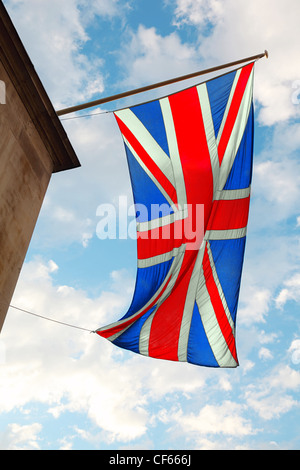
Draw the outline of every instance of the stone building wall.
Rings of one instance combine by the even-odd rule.
[[[80,164],[55,111],[14,27],[3,5],[0,0],[0,152],[0,332],[5,318],[33,232],[52,173],[77,168]]]

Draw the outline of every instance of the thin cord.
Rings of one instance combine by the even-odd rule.
[[[88,114],[80,115],[76,115],[71,117],[65,118],[61,118],[60,116],[60,120],[63,121],[77,119],[95,116],[104,114],[108,114],[113,113],[116,111],[118,111],[124,108],[119,108],[121,109],[114,109],[110,111],[104,111],[96,112]],[[237,70],[239,70],[240,67],[237,68],[225,73],[224,75],[228,75],[227,74]],[[212,79],[208,80],[205,82],[200,82],[202,83],[206,83],[212,80],[217,77],[213,77]],[[252,61],[252,62],[256,63],[259,59],[259,58],[256,59]],[[197,84],[192,86],[188,88],[191,88],[198,85]],[[266,55],[268,58],[267,51],[265,51]],[[78,111],[74,111],[72,112],[76,112]],[[177,93],[179,92],[174,92]]]
[[[63,121],[75,119],[84,118],[98,115],[105,114],[113,113],[115,111],[104,111],[95,113],[80,115],[79,115],[67,118],[60,118],[61,121]]]
[[[12,305],[10,305],[10,307],[17,310],[34,316],[50,321],[60,324],[70,327],[82,330],[87,331],[91,333],[95,333],[96,332],[85,328],[80,327],[69,324],[59,321],[43,316],[39,315],[34,313],[20,308]]]
[[[71,113],[77,111],[89,108],[130,96],[147,91],[172,84],[181,81],[196,77],[227,68],[247,62],[254,61],[263,57],[268,57],[268,53],[265,49],[264,53],[263,53],[236,61],[224,64],[214,67],[189,74],[150,85],[111,96],[92,101],[87,103],[83,103],[78,105],[63,109],[57,111],[57,115],[59,116]]]

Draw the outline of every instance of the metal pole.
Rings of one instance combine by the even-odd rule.
[[[268,52],[266,49],[263,53],[259,54],[232,62],[189,74],[175,78],[167,80],[151,85],[146,86],[136,89],[111,96],[93,101],[75,106],[67,108],[57,111],[57,115],[60,116],[82,110],[96,106],[113,101],[147,91],[160,87],[172,84],[181,81],[199,76],[241,64],[246,62],[250,62],[264,57],[268,58]]]

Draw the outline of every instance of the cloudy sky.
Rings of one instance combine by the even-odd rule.
[[[237,369],[219,370],[146,358],[118,348],[94,334],[34,317],[11,308],[0,337],[0,449],[300,449],[300,321],[300,207],[300,73],[299,0],[15,0],[4,0],[5,5],[55,108],[59,109],[262,52],[267,48],[271,57],[258,61],[255,67],[255,146],[251,209],[237,323],[237,343],[240,365]],[[112,204],[118,209],[132,198],[124,147],[111,110],[158,96],[157,91],[84,112],[87,117],[66,116],[62,122],[81,162],[81,168],[53,176],[36,227],[12,302],[15,306],[92,331],[121,317],[131,302],[136,270],[136,247],[134,239],[99,239],[99,205]]]

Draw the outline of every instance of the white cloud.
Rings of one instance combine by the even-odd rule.
[[[294,59],[299,55],[298,17],[300,9],[298,0],[288,0],[284,2],[276,2],[269,0],[263,2],[259,0],[245,1],[225,0],[221,2],[217,0],[177,0],[177,20],[178,24],[187,22],[197,26],[199,30],[200,54],[212,65],[254,55],[268,49],[270,55],[269,59],[257,64],[256,71],[255,98],[263,106],[259,111],[259,119],[263,124],[270,125],[299,115],[299,108],[292,103],[292,85],[300,76],[300,62]],[[211,27],[209,31],[202,26],[208,23]]]
[[[276,333],[267,333],[263,330],[259,333],[259,337],[258,337],[260,344],[268,344],[272,343],[278,338],[278,334]]]
[[[99,218],[96,213],[100,204],[113,203],[118,200],[119,195],[123,194],[127,197],[128,205],[132,204],[132,193],[124,146],[121,136],[118,131],[116,123],[112,114],[103,114],[83,119],[65,120],[64,124],[71,142],[77,154],[82,166],[78,169],[53,175],[39,216],[38,224],[33,241],[36,246],[45,246],[69,245],[75,241],[86,247],[93,236],[96,236],[96,229]],[[98,107],[94,112],[99,112]]]
[[[287,413],[294,408],[298,408],[300,403],[287,393],[288,390],[290,392],[299,390],[300,386],[300,373],[286,365],[281,365],[279,364],[267,375],[253,386],[249,386],[245,394],[245,396],[248,406],[256,411],[262,419],[269,420],[274,418],[278,418],[283,414]]]
[[[300,387],[300,372],[295,370],[287,365],[280,367],[276,370],[268,377],[266,381],[268,385],[268,387],[281,389],[286,390],[298,390]]]
[[[1,366],[0,389],[0,412],[18,411],[31,413],[31,403],[43,405],[52,419],[59,420],[66,412],[86,414],[96,428],[101,439],[109,443],[118,441],[129,442],[144,435],[151,424],[150,404],[164,397],[171,396],[176,392],[188,395],[202,388],[205,384],[206,375],[187,364],[170,363],[166,361],[160,362],[125,352],[94,334],[39,318],[14,310],[10,309],[1,334],[1,342],[6,348],[5,360]],[[84,291],[78,290],[71,286],[55,285],[54,277],[59,268],[54,261],[45,262],[39,258],[24,264],[12,304],[42,316],[82,328],[95,329],[119,318],[127,306],[131,296],[126,272],[113,272],[111,289],[103,292],[95,299],[89,298]],[[182,369],[179,375],[178,366]]]
[[[221,390],[228,391],[232,390],[232,383],[229,377],[224,376],[220,378],[219,382],[219,386]]]
[[[263,360],[268,360],[273,358],[273,356],[271,352],[268,348],[263,347],[259,349],[258,356],[258,357]]]
[[[197,70],[199,63],[196,50],[193,46],[183,43],[177,33],[172,33],[166,36],[160,36],[154,27],[150,28],[140,25],[136,33],[131,31],[126,45],[120,56],[120,62],[124,68],[126,74],[126,78],[123,83],[127,86],[137,86],[146,85],[178,76]]]
[[[101,94],[104,90],[104,61],[98,56],[89,60],[83,52],[83,48],[89,43],[90,38],[87,32],[87,27],[96,15],[111,17],[122,15],[127,6],[116,0],[66,0],[62,1],[56,0],[49,2],[37,0],[6,0],[5,5],[25,46],[54,105],[55,109],[59,109],[90,100],[95,95]]]
[[[294,340],[293,340],[288,350],[288,352],[291,356],[291,361],[292,359],[293,364],[299,364],[300,362],[300,339],[296,339]]]
[[[67,412],[82,413],[89,418],[89,433],[81,423],[73,433],[94,442],[130,442],[148,433],[160,419],[168,432],[179,430],[181,439],[196,443],[197,448],[231,447],[236,434],[247,445],[246,438],[255,434],[253,412],[250,420],[248,412],[254,409],[262,419],[278,418],[299,405],[291,393],[299,391],[299,372],[280,367],[260,383],[257,370],[244,343],[244,358],[235,376],[223,375],[215,378],[215,371],[164,361],[156,361],[122,351],[95,335],[51,323],[10,310],[1,337],[0,411],[25,413],[35,422],[33,402],[47,410],[49,418],[59,423]],[[299,0],[275,5],[269,0],[265,2],[177,0],[177,25],[190,23],[199,28],[199,44],[185,43],[178,33],[163,36],[154,28],[140,27],[130,33],[128,45],[122,49],[127,55],[120,59],[128,85],[138,86],[212,65],[259,52],[267,46],[271,59],[258,62],[256,69],[255,94],[261,123],[269,125],[296,116],[299,109],[292,101],[293,84],[299,77],[298,44],[294,38],[298,30]],[[87,246],[95,232],[97,205],[118,200],[119,193],[131,196],[128,170],[122,141],[112,115],[63,121],[82,164],[81,169],[53,176],[34,238],[51,246],[75,241]],[[87,25],[94,15],[118,16],[127,2],[93,0],[82,14],[86,0],[39,2],[35,0],[10,0],[5,2],[13,13],[13,18],[56,106],[80,101],[104,90],[102,58],[93,63],[82,55],[82,48],[88,45]],[[130,288],[127,274],[119,271],[112,273],[110,289],[101,292],[97,298],[90,298],[87,293],[69,285],[57,285],[55,277],[59,269],[55,261],[34,260],[24,266],[13,301],[16,305],[65,322],[93,329],[119,317],[130,300]],[[267,318],[274,290],[285,279],[292,280],[291,263],[298,263],[295,247],[286,236],[272,241],[253,238],[253,250],[249,250],[238,316],[246,340],[264,345],[273,343],[277,336],[268,332]],[[298,162],[292,158],[300,146],[299,126],[290,123],[277,127],[274,140],[265,142],[265,149],[256,159],[254,190],[257,196],[254,228],[278,227],[279,222],[297,214],[299,197]],[[43,430],[40,422],[28,429],[15,426],[7,428],[7,440],[1,435],[3,447],[18,446],[38,448]],[[233,393],[239,379],[247,390],[244,404],[221,400]],[[298,300],[298,283],[285,285],[276,302],[283,305],[293,296]],[[264,322],[266,334],[250,338],[248,326]],[[295,339],[288,352],[298,361],[299,346]],[[210,384],[208,405],[199,404],[199,397],[208,392],[206,383]],[[67,436],[60,444],[62,448],[71,448],[73,436]],[[262,359],[270,357],[270,350],[263,346],[259,353]],[[183,397],[182,408],[172,408]],[[246,379],[252,380],[248,389]]]
[[[247,374],[250,371],[255,367],[255,363],[252,361],[248,359],[245,359],[241,365],[243,373],[243,374]]]
[[[261,397],[253,394],[248,397],[248,405],[258,413],[260,417],[266,420],[270,420],[274,418],[279,418],[283,414],[287,413],[298,405],[297,401],[293,399],[293,397],[286,395],[273,394],[269,396],[265,396]]]
[[[299,163],[295,160],[289,159],[286,152],[286,158],[279,162],[273,158],[262,162],[258,162],[254,167],[254,183],[255,197],[257,197],[260,203],[265,203],[263,207],[266,209],[266,201],[272,210],[271,214],[274,221],[286,219],[298,210],[298,203],[300,195],[300,190]],[[284,149],[283,144],[279,148]],[[276,145],[273,146],[276,150]]]
[[[216,24],[220,19],[224,13],[224,6],[222,1],[218,0],[177,0],[177,6],[175,10],[176,22],[174,23],[180,26],[182,23],[186,23],[201,26],[207,23]]]
[[[97,336],[25,314],[11,309],[3,329],[2,340],[6,347],[6,363],[2,366],[0,394],[1,398],[0,412],[8,412],[13,409],[24,409],[32,401],[47,405],[49,413],[57,417],[66,411],[84,411],[95,424],[106,430],[111,439],[121,438],[127,440],[144,433],[147,412],[143,406],[144,398],[139,392],[140,386],[137,380],[135,385],[127,381],[129,366],[115,363],[113,357],[114,353],[108,343]],[[53,270],[53,262],[47,264],[37,260],[24,265],[21,277],[12,303],[24,309],[67,324],[90,329],[99,327],[123,310],[128,302],[126,295],[112,291],[103,293],[95,300],[88,299],[85,293],[68,286],[56,286],[51,277]],[[21,337],[15,333],[22,330]],[[124,402],[130,404],[124,408]]]
[[[300,273],[296,273],[289,279],[284,282],[284,286],[285,286],[280,292],[275,300],[275,301],[277,308],[283,308],[287,301],[292,300],[298,302],[300,301]]]
[[[81,48],[87,41],[88,37],[82,24],[78,2],[74,0],[43,2],[36,0],[30,0],[7,1],[6,5],[15,25],[28,52],[32,61],[36,66],[39,74],[50,96],[54,102],[55,106],[60,107],[61,103],[69,102],[74,94],[78,94],[80,99],[84,96],[80,90],[87,77],[87,73],[94,74],[94,70],[81,53]]]
[[[123,11],[130,8],[130,2],[119,0],[82,0],[78,3],[84,8],[84,15],[90,18],[91,15],[97,15],[101,16],[110,17],[118,16],[123,13]]]
[[[188,440],[195,442],[195,447],[200,449],[221,448],[225,448],[230,446],[229,442],[233,436],[235,440],[251,436],[257,432],[252,426],[251,421],[244,416],[246,409],[243,405],[230,401],[225,401],[219,405],[206,405],[201,408],[199,412],[185,413],[179,408],[161,414],[162,421],[172,423],[174,427],[172,432],[177,432],[186,436]]]
[[[241,297],[241,301],[238,316],[239,314],[239,321],[244,325],[251,325],[255,323],[261,322],[265,323],[265,318],[269,310],[270,303],[271,299],[271,292],[267,289],[260,288],[252,286],[247,286],[249,287],[243,289],[243,296]]]
[[[8,425],[8,426],[5,432],[0,433],[0,449],[5,450],[40,450],[39,440],[38,436],[42,429],[41,425],[39,423],[35,423],[28,425],[21,425],[15,423]]]

